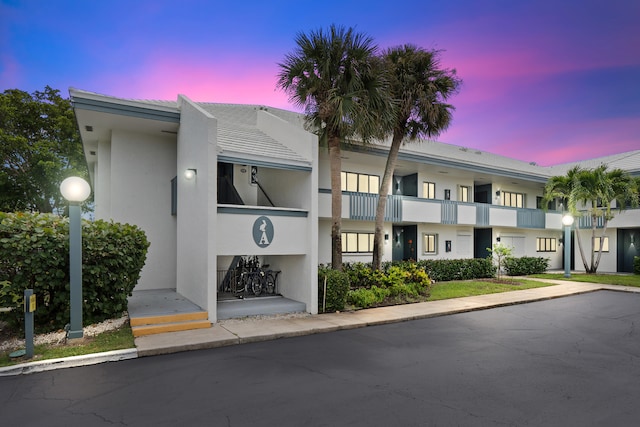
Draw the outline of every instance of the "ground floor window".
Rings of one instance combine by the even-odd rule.
[[[536,241],[536,248],[537,252],[556,252],[557,248],[557,239],[555,238],[542,238],[538,237]]]
[[[373,252],[374,233],[352,232],[345,232],[341,233],[342,239],[342,253],[369,253]]]
[[[432,255],[437,253],[437,234],[423,234],[423,254],[430,254]]]
[[[607,237],[603,237],[602,248],[602,252],[609,252],[609,238]],[[595,252],[599,251],[601,241],[601,237],[597,237],[595,238],[594,239],[594,252]]]

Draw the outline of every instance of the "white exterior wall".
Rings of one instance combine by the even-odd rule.
[[[107,220],[111,218],[111,141],[100,141],[98,145],[98,160],[94,167],[94,214],[96,219],[102,219]]]
[[[601,258],[597,271],[605,273],[608,272],[617,272],[617,229],[608,229],[604,235],[608,237],[609,245],[609,252],[602,252]],[[587,264],[587,265],[591,265],[591,255],[592,251],[591,236],[592,236],[591,229],[579,230],[583,249]],[[575,265],[575,270],[584,272],[584,266],[578,245],[577,236],[574,237],[575,249],[575,257],[574,261]],[[596,229],[596,237],[602,237],[602,229]],[[597,259],[598,253],[594,252],[594,260]],[[574,227],[574,235],[577,232]]]
[[[171,180],[175,175],[175,162],[176,148],[175,137],[160,135],[150,135],[118,130],[113,130],[110,145],[110,152],[106,152],[110,144],[100,143],[100,155],[111,154],[100,158],[97,176],[101,197],[98,201],[101,207],[96,213],[97,218],[112,219],[116,222],[135,224],[145,232],[150,244],[145,265],[142,271],[140,280],[136,286],[135,290],[174,288],[176,275],[176,225],[175,218],[171,216]]]
[[[181,110],[181,120],[178,135],[177,161],[178,181],[177,237],[177,275],[176,288],[179,293],[209,312],[209,320],[215,322],[217,295],[216,271],[217,267],[216,248],[217,229],[216,224],[217,196],[217,165],[216,142],[217,122],[215,118],[185,97],[179,96],[179,103]],[[185,180],[184,171],[189,168],[197,169],[197,176],[192,180]]]

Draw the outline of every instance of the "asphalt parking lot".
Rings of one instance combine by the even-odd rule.
[[[325,426],[329,425],[404,426],[635,426],[640,416],[640,342],[636,325],[640,325],[640,295],[622,292],[601,291],[569,297],[406,322],[213,349],[172,354],[0,379],[0,404],[3,423],[27,425],[234,425]]]

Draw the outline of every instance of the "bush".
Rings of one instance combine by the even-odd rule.
[[[512,276],[518,276],[543,273],[548,269],[549,263],[549,259],[540,257],[519,257],[521,258],[508,257],[503,260],[503,264],[507,275]]]
[[[16,295],[22,295],[25,289],[33,289],[37,299],[35,316],[36,330],[43,332],[61,329],[69,322],[69,223],[68,219],[50,214],[0,213],[0,282],[6,281],[11,285],[3,287],[3,305]],[[101,221],[90,222],[82,221],[83,247],[83,324],[88,325],[121,315],[127,308],[127,300],[139,278],[149,244],[143,231],[132,225]],[[12,325],[20,328],[23,324],[24,314],[19,302],[18,307],[6,318]]]
[[[493,264],[491,258],[473,258],[471,259],[451,259],[421,260],[417,262],[417,266],[425,271],[431,280],[437,281],[468,280],[480,278],[491,278],[495,276],[496,268]]]
[[[640,274],[640,257],[636,256],[634,258],[634,274]]]
[[[349,290],[349,281],[347,273],[339,270],[333,270],[327,267],[321,266],[318,269],[318,312],[331,312],[344,310],[346,302],[347,294]],[[326,295],[324,294],[325,288],[325,279],[326,281]]]
[[[382,303],[390,294],[389,289],[379,287],[374,285],[370,288],[361,288],[349,291],[347,295],[347,301],[348,303],[358,307],[367,308]]]

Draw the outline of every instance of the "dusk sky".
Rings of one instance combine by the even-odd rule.
[[[640,0],[473,0],[343,1],[327,0],[311,2],[276,0],[215,1],[111,0],[107,1],[35,0],[0,0],[0,91],[15,88],[31,92],[51,85],[67,97],[69,87],[125,98],[175,100],[179,92],[196,101],[260,104],[294,110],[284,93],[276,89],[277,64],[295,48],[295,34],[338,24],[370,35],[381,49],[408,43],[428,49],[440,49],[443,66],[456,69],[463,82],[460,93],[451,100],[456,109],[451,127],[437,139],[442,142],[488,151],[543,165],[556,164],[640,149]]]

